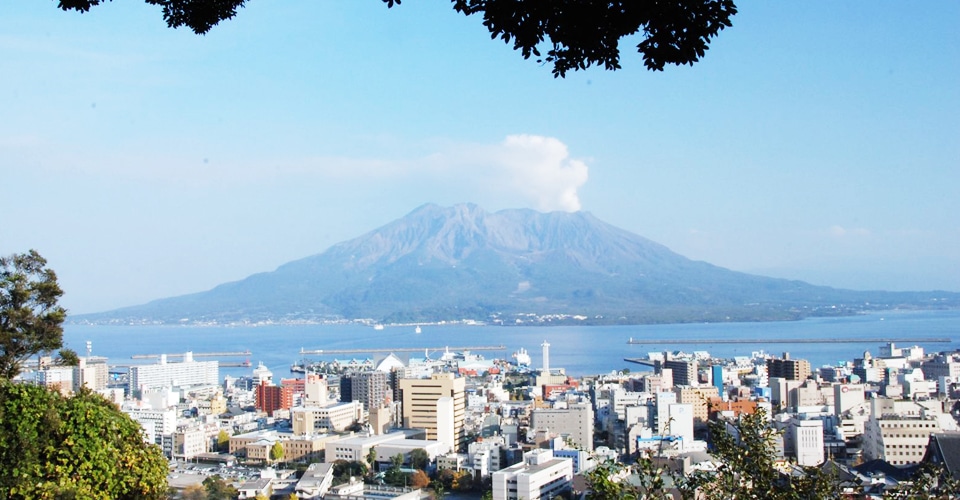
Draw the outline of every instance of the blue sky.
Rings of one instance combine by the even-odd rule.
[[[554,80],[549,67],[525,60],[501,41],[492,41],[478,19],[460,16],[445,2],[408,2],[389,10],[378,0],[252,2],[235,17],[204,36],[165,27],[159,9],[140,2],[110,2],[84,14],[60,12],[54,2],[11,0],[0,3],[0,214],[0,254],[37,249],[57,272],[66,293],[62,301],[73,313],[93,312],[206,289],[313,254],[400,217],[423,203],[476,203],[487,209],[587,210],[606,221],[652,239],[688,257],[739,270],[856,289],[960,289],[960,9],[959,2],[742,2],[733,27],[721,33],[700,63],[649,73],[627,41],[621,72],[593,69]]]

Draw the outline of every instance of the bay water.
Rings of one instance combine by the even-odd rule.
[[[858,342],[864,339],[898,339],[901,346],[921,345],[928,352],[960,350],[960,311],[891,311],[846,317],[810,318],[801,321],[775,322],[607,326],[558,326],[422,325],[418,334],[413,325],[386,326],[381,330],[358,324],[229,326],[65,325],[64,344],[82,356],[87,354],[86,342],[91,341],[92,355],[108,357],[110,365],[126,365],[156,361],[130,358],[139,354],[165,354],[251,351],[249,356],[210,358],[226,362],[251,361],[252,367],[221,367],[220,375],[250,375],[260,361],[278,377],[290,377],[290,365],[302,361],[382,357],[387,353],[358,353],[300,355],[302,350],[393,349],[417,349],[411,352],[397,352],[401,359],[424,356],[439,357],[446,346],[452,350],[468,346],[505,346],[502,350],[476,351],[488,358],[508,359],[513,352],[525,347],[532,359],[534,368],[542,365],[541,344],[548,341],[551,368],[565,368],[568,375],[579,376],[608,373],[626,368],[632,371],[649,370],[641,365],[625,362],[624,358],[644,358],[649,352],[678,351],[706,351],[715,357],[750,356],[753,351],[762,351],[778,355],[788,351],[792,358],[808,359],[813,367],[831,365],[861,357],[864,351],[878,356],[880,344]],[[948,342],[926,343],[910,340],[924,338],[947,338]],[[799,339],[826,339],[831,342],[794,342]],[[671,343],[672,340],[703,340],[697,343]],[[738,339],[750,339],[750,343],[722,343]],[[653,339],[659,343],[642,343]]]

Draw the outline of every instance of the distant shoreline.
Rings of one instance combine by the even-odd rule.
[[[887,309],[826,308],[805,314],[794,311],[785,311],[781,314],[754,316],[732,316],[719,314],[703,318],[684,317],[680,318],[670,318],[666,315],[653,317],[646,315],[610,317],[599,315],[590,316],[566,314],[523,314],[513,320],[501,319],[484,321],[469,319],[402,322],[380,322],[368,318],[354,319],[337,319],[235,320],[226,321],[210,320],[188,320],[170,321],[146,319],[119,318],[87,320],[81,315],[75,319],[68,317],[64,324],[73,325],[106,326],[171,326],[239,328],[250,327],[312,325],[321,326],[344,325],[355,325],[382,328],[406,328],[448,326],[552,327],[573,326],[623,326],[746,323],[771,323],[799,321],[814,318],[845,317],[874,314],[897,314],[909,312],[960,310],[960,307],[939,306],[935,307],[903,307]]]

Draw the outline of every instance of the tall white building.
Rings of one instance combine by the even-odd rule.
[[[328,391],[327,380],[316,374],[307,374],[304,384],[304,391],[303,406],[323,406],[329,404],[328,397]]]
[[[655,407],[655,418],[653,419],[652,426],[655,434],[667,432],[669,421],[669,406],[677,403],[677,392],[669,391],[671,392],[660,392],[656,394]]]
[[[818,466],[824,462],[825,458],[823,431],[823,421],[818,419],[803,420],[796,418],[791,418],[784,437],[784,446],[787,454],[796,458],[798,466]]]
[[[691,446],[694,440],[694,412],[692,404],[685,404],[675,403],[669,405],[668,412],[667,435],[680,438],[681,450]]]
[[[573,475],[573,461],[567,458],[555,458],[552,450],[538,449],[525,453],[522,462],[493,473],[492,478],[492,491],[494,500],[515,500],[522,499],[529,500],[550,499],[571,488]]]
[[[136,365],[130,367],[128,387],[130,393],[135,394],[145,388],[176,387],[184,387],[210,385],[218,385],[219,373],[219,365],[217,361],[195,361],[191,352],[187,352],[182,362],[174,363],[168,363],[166,355],[161,355],[159,363],[148,365]]]
[[[865,402],[865,386],[861,384],[836,384],[833,386],[834,392],[834,415],[839,416],[851,409]]]
[[[549,349],[550,345],[546,340],[541,344],[542,350],[542,361],[543,359],[542,367],[542,371],[547,374],[551,373],[550,372],[549,353]]]
[[[436,440],[452,449],[456,449],[457,444],[455,422],[455,402],[453,398],[449,396],[438,398],[436,405],[437,417],[437,429]]]
[[[507,441],[501,436],[492,436],[492,437],[480,439],[468,445],[468,453],[470,466],[474,473],[475,477],[489,477],[491,473],[502,468],[501,457],[501,448],[507,448]]]

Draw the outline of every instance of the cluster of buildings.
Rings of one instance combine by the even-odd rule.
[[[429,472],[445,469],[472,476],[473,482],[491,490],[495,500],[548,498],[585,487],[576,479],[606,459],[629,461],[641,452],[679,461],[684,471],[709,470],[717,465],[707,451],[707,424],[763,410],[771,425],[781,431],[776,450],[784,465],[819,466],[829,461],[852,475],[866,488],[884,489],[894,485],[888,467],[905,468],[931,459],[931,447],[958,443],[960,352],[926,355],[921,347],[883,346],[877,358],[867,354],[844,365],[814,369],[804,360],[762,354],[717,361],[705,353],[652,353],[644,361],[652,370],[575,379],[549,363],[549,343],[542,343],[542,368],[532,370],[526,350],[517,354],[517,364],[488,360],[469,353],[445,353],[438,359],[414,358],[404,362],[392,354],[376,362],[340,363],[337,375],[310,374],[277,381],[261,363],[251,377],[219,379],[217,361],[198,361],[188,352],[176,363],[162,356],[157,363],[130,367],[125,387],[110,387],[106,360],[86,356],[77,367],[42,366],[35,374],[36,382],[67,391],[85,387],[104,394],[144,427],[144,440],[157,444],[171,460],[255,463],[265,465],[300,462],[312,464],[300,479],[269,473],[241,487],[241,495],[255,496],[258,491],[295,492],[299,498],[343,497],[417,498],[420,493],[410,488],[389,490],[357,480],[334,485],[334,463],[359,462],[382,472],[401,457],[404,469],[424,468]]]
[[[958,430],[960,387],[960,352],[926,355],[921,347],[899,348],[892,343],[882,346],[876,358],[865,352],[862,357],[839,365],[814,370],[806,360],[792,358],[785,352],[780,358],[760,353],[731,360],[712,360],[707,353],[652,353],[642,362],[653,367],[652,373],[603,376],[592,383],[600,427],[607,435],[609,445],[630,455],[646,450],[682,461],[687,470],[709,470],[716,466],[707,452],[707,424],[711,421],[734,421],[738,416],[763,410],[773,428],[779,431],[775,449],[785,468],[793,465],[816,467],[829,462],[867,493],[891,488],[920,462],[935,460],[936,448],[946,442],[960,454],[960,434]],[[960,463],[953,463],[954,470],[960,470]]]

